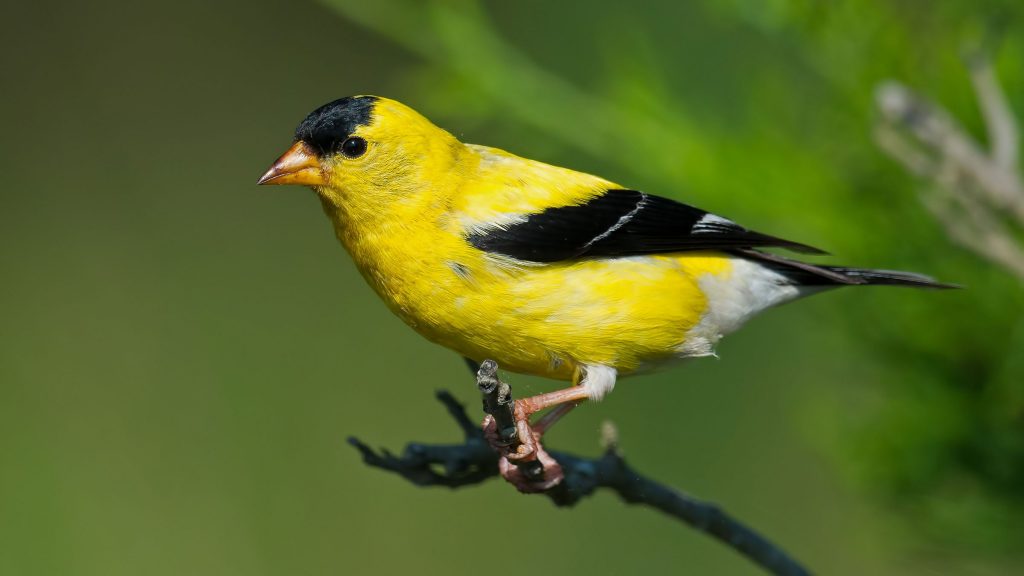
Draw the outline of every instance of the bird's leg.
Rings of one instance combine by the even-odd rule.
[[[559,419],[581,402],[589,397],[589,391],[583,385],[577,385],[569,388],[542,394],[515,401],[513,411],[517,433],[520,444],[514,452],[510,451],[506,454],[507,459],[515,461],[527,459],[533,456],[538,447],[541,436]],[[542,417],[535,425],[531,425],[529,420],[532,415],[549,407],[555,407],[552,411]]]
[[[557,406],[538,419],[532,426],[535,433],[541,438],[546,431],[565,415],[572,411],[579,404],[575,402],[562,404]]]

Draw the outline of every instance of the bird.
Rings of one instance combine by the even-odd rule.
[[[522,157],[497,148],[464,143],[406,105],[385,97],[364,95],[336,99],[310,112],[295,130],[293,144],[257,182],[262,185],[303,185],[311,188],[362,276],[391,311],[422,336],[477,363],[492,358],[505,370],[569,382],[567,387],[516,401],[516,426],[524,445],[501,454],[503,464],[536,456],[541,434],[556,420],[584,400],[602,400],[623,377],[646,373],[684,359],[713,356],[720,340],[763,310],[835,287],[879,285],[937,288],[953,287],[917,273],[814,264],[778,254],[778,250],[820,256],[822,249],[751,230],[727,218],[669,198],[625,187],[600,177]],[[504,465],[502,474],[526,492],[528,483]],[[534,414],[552,408],[536,425],[528,421]],[[560,479],[545,478],[538,489],[545,489]]]

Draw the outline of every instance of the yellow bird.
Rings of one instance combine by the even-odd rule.
[[[821,250],[749,230],[730,220],[669,199],[629,189],[599,177],[519,157],[499,149],[463,143],[402,103],[381,97],[357,96],[335,100],[311,112],[296,129],[294,143],[258,183],[310,185],[364,278],[393,312],[421,335],[476,362],[491,358],[507,370],[573,382],[569,388],[519,401],[516,413],[522,427],[533,412],[560,404],[562,413],[584,399],[600,399],[612,390],[619,378],[640,373],[679,359],[713,355],[716,343],[761,310],[834,286],[880,284],[945,288],[928,277],[911,273],[811,265],[757,250],[765,246],[819,254]]]

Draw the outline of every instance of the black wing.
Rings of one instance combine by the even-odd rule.
[[[782,247],[801,252],[823,254],[819,249],[748,230],[731,221],[682,203],[632,190],[610,190],[582,204],[548,209],[528,216],[525,220],[503,228],[494,228],[470,234],[467,239],[474,246],[482,250],[526,261],[547,263],[580,258],[622,256],[704,250],[729,250],[758,247]]]

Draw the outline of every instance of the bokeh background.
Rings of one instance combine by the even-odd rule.
[[[761,230],[830,249],[835,263],[919,270],[969,287],[951,292],[870,289],[835,292],[767,313],[721,344],[719,357],[622,383],[607,401],[578,410],[549,436],[556,448],[595,455],[601,421],[615,421],[628,459],[646,474],[722,505],[823,574],[1011,574],[1024,572],[1024,294],[1021,279],[954,243],[919,202],[923,184],[880,151],[873,137],[877,83],[896,78],[945,106],[983,144],[986,133],[964,65],[964,50],[986,46],[1012,105],[1024,115],[1024,10],[1019,2],[804,0],[621,3],[285,0],[138,2],[97,1],[7,4],[2,38],[0,254],[0,575],[516,573],[515,551],[555,574],[757,574],[744,558],[694,530],[602,494],[568,511],[495,482],[457,491],[419,489],[363,464],[344,440],[349,434],[397,450],[408,440],[455,441],[457,430],[433,399],[434,389],[448,388],[477,412],[476,391],[459,357],[422,340],[390,315],[361,281],[308,190],[256,188],[254,181],[290,142],[292,129],[310,109],[344,94],[377,93],[403,100],[462,138],[606,176],[623,184],[694,203]],[[519,394],[549,389],[544,381],[510,375]]]

